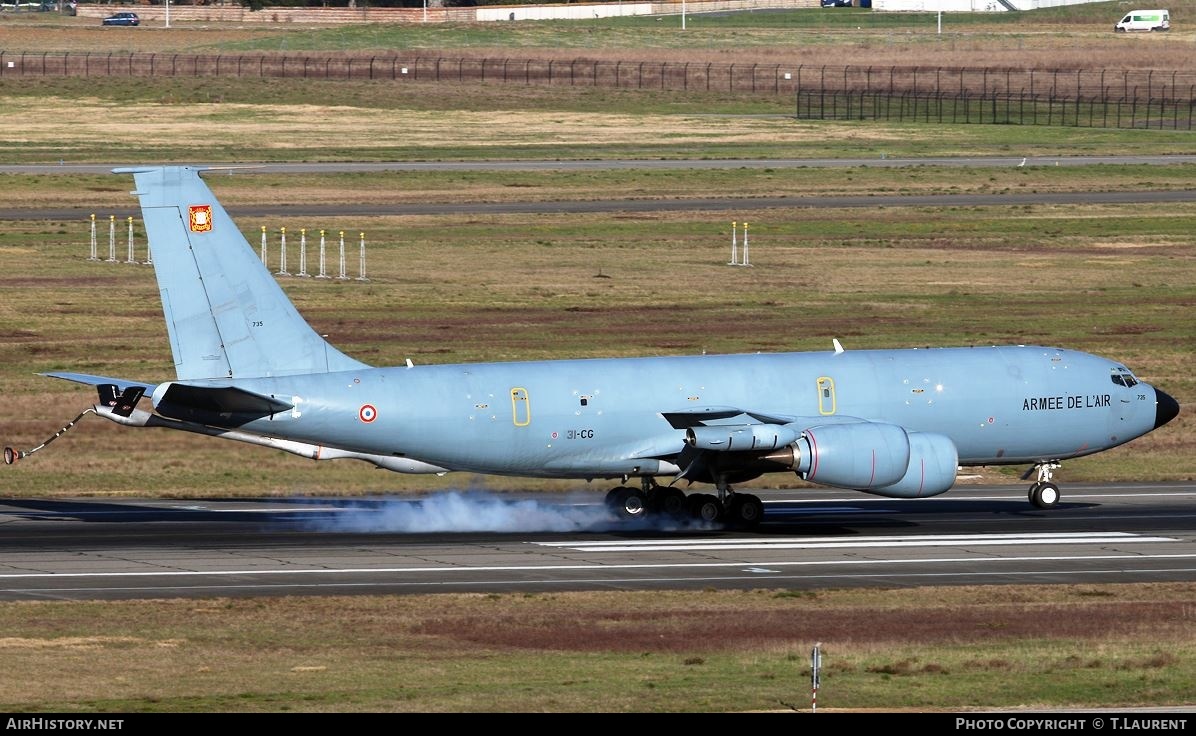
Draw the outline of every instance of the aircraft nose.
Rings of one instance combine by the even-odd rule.
[[[1163,391],[1156,388],[1156,420],[1154,426],[1156,429],[1164,425],[1173,419],[1178,415],[1180,407],[1177,401],[1172,397]]]

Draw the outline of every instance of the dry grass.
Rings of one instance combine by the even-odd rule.
[[[473,148],[526,146],[550,148],[593,144],[597,141],[637,140],[641,145],[747,145],[763,143],[799,142],[819,131],[819,135],[834,134],[836,126],[786,121],[783,126],[768,118],[646,115],[523,111],[432,111],[291,105],[208,104],[199,106],[66,98],[10,96],[0,99],[12,132],[6,137],[11,145],[54,147],[63,145],[63,128],[40,124],[46,120],[57,120],[70,127],[71,144],[87,147],[109,144],[126,136],[130,130],[162,147],[187,147],[210,136],[213,129],[220,129],[221,145],[233,150],[263,149],[301,152],[326,148],[360,149],[389,148],[401,141],[403,146],[426,150],[428,158],[435,158],[437,149],[469,141]]]
[[[769,591],[594,593],[182,600],[99,603],[32,602],[0,604],[3,706],[9,710],[469,710],[690,711],[768,709],[793,700],[807,679],[809,645],[821,640],[826,665],[820,704],[851,708],[947,708],[1015,705],[1027,698],[1050,705],[1182,703],[1196,664],[1196,639],[1191,622],[1192,583],[1104,586],[1023,586],[824,591],[796,596]],[[1029,635],[1018,633],[1028,618],[1035,624]],[[912,640],[905,630],[912,622],[918,628]]]

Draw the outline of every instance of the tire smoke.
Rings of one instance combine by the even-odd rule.
[[[338,503],[342,510],[310,520],[307,525],[318,531],[361,533],[570,532],[597,532],[619,530],[676,530],[690,526],[672,519],[626,521],[618,519],[603,505],[587,494],[584,499],[549,501],[506,498],[476,491],[448,491],[419,499],[389,499],[355,503]]]
[[[477,492],[459,492],[453,491],[413,500],[390,499],[349,508],[319,521],[316,525],[320,530],[346,532],[445,533],[454,532],[558,532],[599,531],[617,526],[617,521],[606,508],[597,504],[549,503],[527,499],[508,499]]]

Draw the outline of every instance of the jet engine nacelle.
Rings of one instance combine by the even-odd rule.
[[[825,485],[869,491],[902,484],[910,466],[911,446],[909,436],[903,428],[892,424],[873,422],[822,425],[806,429],[796,444],[796,471],[804,480]]]
[[[728,425],[698,426],[687,429],[685,442],[690,446],[698,449],[725,452],[732,452],[758,450],[774,450],[794,443],[798,438],[799,431],[788,425],[772,424],[747,424],[743,425]]]
[[[954,485],[958,466],[958,452],[953,442],[947,437],[939,434],[912,432],[908,434],[910,446],[910,459],[906,473],[898,483],[880,488],[861,489],[873,494],[895,498],[922,498],[944,493]]]
[[[806,429],[798,441],[762,459],[796,471],[803,479],[825,485],[853,489],[893,498],[918,498],[942,494],[954,485],[958,464],[958,450],[948,437],[933,433],[907,432],[897,425],[869,422],[854,423],[817,426]]]

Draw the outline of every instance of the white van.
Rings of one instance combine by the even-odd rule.
[[[1134,10],[1125,15],[1115,26],[1114,30],[1118,32],[1135,31],[1166,31],[1170,30],[1169,11],[1165,9],[1157,9],[1155,10]]]

